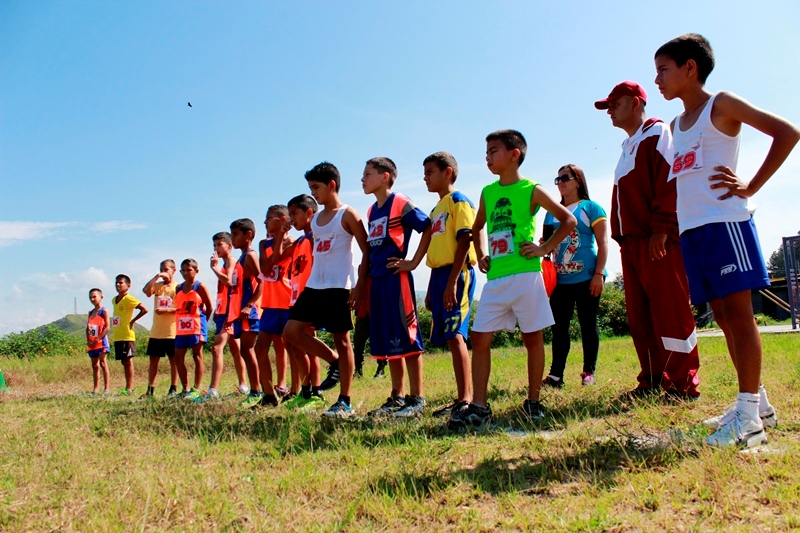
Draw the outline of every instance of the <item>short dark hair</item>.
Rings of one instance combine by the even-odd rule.
[[[172,264],[173,268],[175,265],[176,267],[175,262],[173,259],[164,259],[160,264],[160,268],[161,268],[167,264]]]
[[[98,292],[102,297],[103,293],[102,290],[98,288],[93,288],[89,290],[88,295],[89,293],[90,297],[93,292]]]
[[[276,211],[283,215],[288,216],[288,207],[285,205],[281,204],[277,204],[275,205],[269,206],[267,210],[267,214],[268,214],[273,211]]]
[[[228,232],[219,232],[215,234],[214,234],[212,238],[212,242],[221,241],[231,245],[232,241],[232,238],[230,233]]]
[[[693,33],[689,33],[671,40],[660,47],[656,52],[654,57],[664,55],[672,59],[678,67],[685,65],[689,59],[694,60],[697,65],[699,81],[704,84],[707,78],[712,71],[715,65],[714,53],[708,40],[700,34]]]
[[[453,173],[452,176],[452,182],[456,181],[458,173],[458,166],[454,156],[447,152],[439,151],[426,157],[423,162],[423,165],[430,163],[435,163],[440,171],[445,171],[448,167],[452,168]]]
[[[323,161],[305,173],[305,179],[310,182],[311,181],[319,182],[328,185],[331,181],[335,181],[335,191],[339,192],[340,188],[341,178],[340,173],[336,166],[329,162]]]
[[[309,195],[305,194],[301,194],[292,198],[287,204],[289,208],[296,207],[305,210],[311,209],[315,213],[317,212],[318,206],[314,198]]]
[[[230,225],[231,233],[235,228],[245,233],[248,231],[252,232],[253,239],[256,235],[256,228],[254,223],[251,219],[247,218],[241,218],[233,221]]]
[[[377,170],[382,173],[389,173],[389,177],[390,185],[393,185],[398,175],[397,167],[391,159],[387,157],[374,157],[367,161],[365,165],[372,165]]]
[[[518,166],[522,164],[525,158],[527,150],[527,144],[525,138],[518,130],[506,129],[504,130],[500,130],[490,133],[486,138],[486,142],[497,140],[501,141],[508,150],[518,149],[520,152],[520,156],[518,162]]]
[[[131,285],[131,281],[130,277],[125,274],[120,274],[116,276],[115,281],[115,282],[120,280],[124,281],[129,285]]]
[[[564,170],[568,170],[578,183],[578,197],[583,200],[590,200],[588,189],[584,172],[581,168],[573,164],[566,164],[559,169],[559,173]],[[563,195],[561,199],[561,204],[565,206]]]
[[[199,268],[198,264],[196,260],[192,258],[186,258],[188,259],[184,259],[181,263],[181,267],[185,266],[189,266],[195,269],[195,270],[199,270]]]

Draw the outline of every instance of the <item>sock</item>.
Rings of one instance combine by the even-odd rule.
[[[556,382],[562,381],[561,380],[561,378],[553,375],[551,374],[549,374],[548,377],[549,378]]]
[[[766,413],[768,412],[773,408],[769,401],[765,387],[764,388],[763,384],[759,386],[759,413]]]
[[[340,394],[338,398],[338,401],[342,401],[343,402],[347,405],[350,406],[350,402],[351,402],[350,396],[345,396]]]
[[[737,411],[747,413],[751,420],[756,421],[760,420],[758,412],[759,408],[759,394],[745,393],[740,392],[737,396],[737,405],[736,407]]]
[[[318,386],[312,386],[311,389],[311,395],[316,396],[321,396],[322,394],[321,388]]]
[[[211,396],[215,396],[219,394],[218,393],[216,389],[211,387],[208,388],[207,394]]]
[[[170,393],[175,392],[177,391],[177,387],[175,385],[171,385],[168,392]]]
[[[301,396],[305,399],[310,399],[311,395],[311,385],[302,385],[301,388]]]
[[[152,387],[148,386],[147,391],[147,395],[153,395],[154,393],[154,387]]]
[[[391,397],[400,400],[405,400],[405,396],[393,389],[392,389],[391,393]]]

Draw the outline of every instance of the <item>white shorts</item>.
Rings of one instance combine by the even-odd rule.
[[[527,333],[537,332],[555,323],[553,317],[541,272],[528,272],[503,277],[487,281],[482,291],[472,328],[473,331],[486,333],[504,330],[513,332],[517,321],[522,332]]]

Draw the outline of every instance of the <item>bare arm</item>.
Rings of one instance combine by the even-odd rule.
[[[279,263],[292,254],[296,241],[292,241],[287,234],[292,228],[291,222],[286,222],[281,227],[279,231],[273,237],[273,262]]]
[[[240,315],[242,319],[249,318],[250,309],[252,309],[261,298],[262,288],[262,282],[259,277],[260,272],[258,263],[255,252],[249,252],[246,256],[244,264],[244,275],[253,277],[255,285],[253,288],[253,293],[244,306]]]
[[[457,283],[466,260],[472,240],[472,233],[463,232],[457,239],[458,242],[450,275],[448,279],[448,283],[443,295],[443,302],[446,309],[450,310],[459,303],[456,298]]]
[[[604,219],[596,222],[592,228],[597,242],[597,261],[594,275],[590,283],[590,293],[596,297],[601,294],[604,286],[604,279],[603,272],[607,263],[608,251],[608,220]]]
[[[553,215],[560,222],[552,235],[542,245],[538,245],[530,242],[521,243],[520,252],[524,257],[541,257],[553,251],[567,236],[576,227],[577,223],[576,217],[563,206],[548,195],[541,186],[536,186],[531,197],[531,208],[532,212],[537,206],[540,206]]]
[[[233,270],[230,266],[230,256],[223,259],[223,268],[219,268],[219,257],[216,251],[214,252],[210,260],[210,267],[217,278],[225,287],[231,287],[233,283],[232,282]]]
[[[487,273],[490,267],[490,257],[485,253],[485,249],[483,244],[484,236],[484,229],[486,222],[486,215],[483,197],[482,194],[479,200],[479,206],[472,229],[472,237],[476,252],[479,270],[484,273]]]
[[[423,231],[421,235],[421,239],[418,247],[412,259],[408,260],[399,258],[389,258],[388,268],[394,268],[396,273],[413,271],[420,263],[424,257],[430,244],[431,236],[431,225],[429,224]]]
[[[155,286],[159,279],[163,279],[165,284],[169,281],[169,275],[164,272],[160,272],[148,281],[142,290],[144,294],[148,297],[154,296]]]
[[[369,245],[367,239],[367,234],[362,220],[358,214],[354,209],[349,207],[343,216],[342,224],[345,230],[353,236],[357,243],[362,254],[362,259],[358,269],[358,277],[356,285],[350,295],[349,302],[351,308],[355,309],[359,306],[369,274]]]
[[[214,310],[214,306],[212,305],[212,301],[210,292],[208,288],[205,284],[201,282],[198,288],[198,293],[203,303],[205,310],[204,314],[209,317]]]
[[[148,313],[148,311],[144,305],[140,303],[139,304],[139,305],[135,308],[139,310],[138,314],[132,319],[129,325],[129,326],[132,330],[134,325],[141,317]]]

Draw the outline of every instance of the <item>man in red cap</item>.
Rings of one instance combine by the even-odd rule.
[[[675,400],[689,400],[699,397],[697,373],[699,362],[694,319],[689,300],[688,284],[681,253],[676,212],[676,182],[669,179],[672,160],[672,141],[669,127],[657,118],[647,118],[645,111],[647,96],[645,90],[636,82],[624,81],[615,86],[607,98],[595,102],[595,107],[608,113],[614,126],[626,131],[628,137],[622,144],[622,153],[616,168],[611,211],[611,235],[620,245],[628,319],[632,337],[641,367],[637,388],[625,395],[631,399],[657,393],[664,389],[668,398]]]

